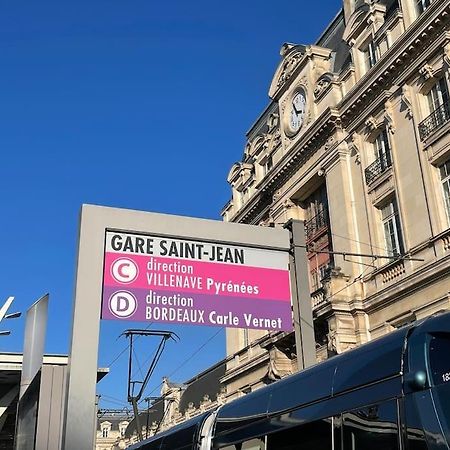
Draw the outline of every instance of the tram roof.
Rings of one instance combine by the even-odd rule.
[[[401,374],[402,366],[402,357],[406,338],[410,330],[421,328],[413,333],[430,331],[449,327],[450,312],[413,323],[382,337],[337,356],[333,357],[326,361],[315,365],[258,390],[223,406],[218,411],[217,422],[228,422],[238,420],[261,418],[302,406],[323,399],[330,398],[339,394]]]

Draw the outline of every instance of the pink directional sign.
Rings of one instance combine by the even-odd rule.
[[[287,252],[207,242],[193,241],[156,236],[107,231],[104,260],[102,319],[141,321],[273,330],[292,330],[291,302]]]

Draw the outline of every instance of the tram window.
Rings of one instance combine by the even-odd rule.
[[[242,445],[241,450],[265,450],[265,438],[256,438],[242,443]]]
[[[233,445],[221,448],[221,450],[265,450],[265,437],[260,437],[262,438],[255,438],[248,441],[247,441]]]
[[[177,432],[167,436],[163,440],[161,449],[165,450],[180,449],[178,450],[185,449],[192,449],[193,437],[196,431],[196,426],[192,426],[194,427],[189,427],[185,429],[178,430]]]
[[[398,450],[398,437],[397,406],[396,401],[393,400],[388,402],[377,405],[373,405],[343,414],[343,436],[344,450],[379,450],[380,448],[384,450]]]
[[[429,358],[433,382],[436,385],[450,382],[450,361],[448,357],[450,353],[450,335],[446,333],[432,335],[429,345]]]
[[[414,398],[410,395],[405,397],[404,401],[405,411],[406,427],[407,449],[410,450],[426,450],[427,448],[424,431],[422,426],[421,421]]]
[[[267,449],[270,450],[319,450],[332,450],[333,446],[332,429],[332,419],[328,418],[308,423],[272,434],[267,436]]]

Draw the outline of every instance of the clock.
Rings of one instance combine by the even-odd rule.
[[[291,135],[295,134],[299,131],[303,124],[305,115],[306,105],[306,98],[303,89],[295,92],[291,99],[289,106],[288,115],[288,125],[289,131]]]

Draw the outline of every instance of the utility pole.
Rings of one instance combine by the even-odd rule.
[[[286,223],[284,227],[290,231],[290,236],[291,244],[289,266],[290,264],[291,290],[295,336],[298,369],[301,370],[316,363],[316,358],[315,341],[312,308],[309,283],[309,267],[306,252],[304,222],[297,220],[291,220]]]
[[[179,338],[174,332],[168,331],[152,330],[130,329],[121,334],[130,339],[129,351],[128,378],[128,402],[130,402],[133,408],[134,415],[139,441],[143,440],[142,430],[139,417],[138,403],[141,398],[150,378],[153,373],[166,345],[166,341],[170,339],[179,340]],[[159,336],[161,339],[145,376],[143,380],[132,380],[133,342],[134,336]],[[135,394],[135,387],[138,383],[141,385],[137,394]]]

